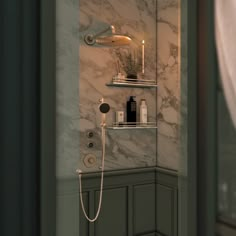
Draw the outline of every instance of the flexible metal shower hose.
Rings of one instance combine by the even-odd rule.
[[[99,203],[96,215],[95,216],[93,219],[89,218],[89,217],[85,210],[82,193],[82,173],[83,172],[79,171],[79,190],[81,206],[84,214],[86,218],[89,222],[95,222],[97,219],[100,213],[102,201],[103,192],[103,188],[104,172],[105,154],[105,124],[104,122],[101,126],[101,130],[102,148],[102,161],[101,176],[100,193],[99,199]]]

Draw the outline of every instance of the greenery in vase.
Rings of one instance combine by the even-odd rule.
[[[137,74],[140,70],[141,68],[141,64],[139,59],[134,57],[130,52],[128,55],[126,55],[123,66],[124,69],[128,76],[129,75],[137,75]]]
[[[137,75],[141,70],[141,57],[136,55],[138,55],[134,49],[133,52],[133,53],[129,51],[125,50],[121,50],[123,51],[119,51],[118,56],[120,59],[121,64],[123,69],[127,75]]]

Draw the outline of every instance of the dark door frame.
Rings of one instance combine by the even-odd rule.
[[[41,84],[41,113],[40,117],[41,125],[41,131],[40,135],[41,139],[41,151],[40,155],[41,177],[40,176],[41,183],[40,187],[41,191],[40,200],[41,200],[40,207],[40,222],[41,236],[52,236],[56,235],[56,4],[55,0],[41,0],[41,8],[40,6],[41,14],[40,20],[41,26],[40,31],[41,35],[40,40],[41,44],[40,51],[40,70],[41,74],[40,78]]]
[[[56,101],[55,84],[56,53],[55,26],[56,18],[55,13],[56,7],[55,0],[2,0],[0,6],[1,27],[0,48],[1,67],[0,74],[1,79],[0,94],[1,114],[0,118],[1,136],[0,179],[1,192],[0,197],[0,213],[1,217],[0,226],[0,235],[7,236],[52,236],[56,235],[56,167],[55,163],[56,121],[55,117]]]
[[[197,52],[196,65],[197,73],[196,82],[197,96],[196,98],[197,104],[196,143],[196,159],[193,160],[196,165],[197,170],[195,178],[196,178],[197,194],[196,204],[197,208],[197,235],[206,236],[215,236],[216,210],[216,169],[216,155],[217,119],[217,99],[216,95],[217,91],[217,83],[218,73],[215,44],[214,21],[214,0],[199,0],[197,3],[197,42],[196,46]]]
[[[215,47],[214,24],[214,0],[197,0],[188,2],[188,92],[188,224],[188,235],[215,236],[216,212],[216,173],[217,168],[216,157],[217,118],[215,115],[217,111],[217,102],[216,97],[218,72]]]
[[[40,53],[40,21],[40,5],[38,0],[2,0],[0,4],[1,30],[0,45],[1,71],[0,102],[1,106],[0,127],[1,132],[0,179],[1,192],[0,197],[0,213],[1,217],[0,226],[0,235],[7,236],[26,236],[39,235],[40,229],[39,221],[40,187],[39,189],[40,181],[39,177],[40,173],[40,137],[40,103],[39,99],[40,87],[40,71],[39,67],[40,63],[39,59]]]
[[[216,189],[217,183],[216,176],[217,164],[216,152],[217,140],[217,92],[218,70],[217,66],[215,42],[214,21],[214,0],[199,0],[198,2],[197,47],[197,128],[197,205],[197,235],[206,236],[215,236],[216,210]]]

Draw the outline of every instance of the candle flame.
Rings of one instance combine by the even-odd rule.
[[[142,40],[142,44],[146,43],[144,42],[146,41]]]

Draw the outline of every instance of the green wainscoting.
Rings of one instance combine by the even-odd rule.
[[[57,224],[57,236],[64,236],[68,235],[77,236],[177,236],[177,189],[178,183],[177,172],[169,171],[159,168],[145,168],[139,169],[106,172],[104,180],[104,189],[102,207],[100,215],[98,219],[95,223],[88,223],[83,214],[79,204],[78,184],[78,180],[73,179],[59,180],[57,195],[58,206],[59,206],[57,215],[62,215],[62,217],[58,217]],[[89,211],[90,217],[94,216],[98,206],[100,179],[100,174],[94,173],[83,175],[83,195],[85,204],[85,208]],[[78,211],[80,214],[78,218]]]

